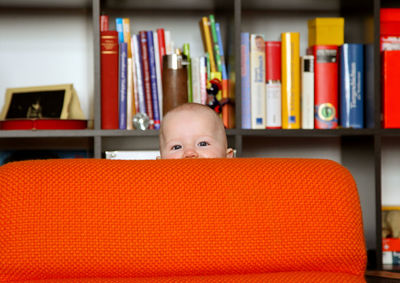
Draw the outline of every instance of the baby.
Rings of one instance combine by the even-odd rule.
[[[201,158],[233,158],[233,148],[227,148],[227,139],[223,123],[215,111],[205,105],[194,103],[186,103],[175,108],[168,112],[164,117],[161,124],[160,135],[159,135],[161,159]]]

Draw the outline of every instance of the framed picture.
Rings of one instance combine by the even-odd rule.
[[[33,87],[11,88],[6,90],[5,103],[3,109],[0,115],[0,120],[15,119],[69,119],[69,110],[72,94],[72,84],[66,84],[64,85],[41,86]]]

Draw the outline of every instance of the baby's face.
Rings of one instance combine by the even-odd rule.
[[[163,122],[163,131],[164,135],[160,145],[161,157],[163,159],[199,158],[220,158],[231,157],[231,148],[228,152],[227,148],[225,132],[218,127],[216,119],[212,114],[204,111],[191,111],[184,110],[169,114]]]

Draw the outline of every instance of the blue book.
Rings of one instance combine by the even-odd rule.
[[[251,99],[250,68],[250,36],[248,32],[242,32],[241,35],[241,103],[242,113],[241,117],[242,121],[242,129],[251,129]]]
[[[150,75],[151,91],[153,108],[154,128],[156,129],[160,129],[160,120],[159,101],[158,97],[157,80],[157,76],[155,58],[155,51],[154,46],[153,31],[147,31],[148,53],[149,63]]]
[[[340,123],[343,128],[364,128],[364,44],[354,44],[344,43],[340,48]]]
[[[119,85],[118,91],[119,93],[118,99],[119,109],[119,129],[126,129],[127,127],[127,90],[127,43],[123,42],[119,44],[119,81],[118,79]]]
[[[124,42],[123,24],[123,19],[121,18],[116,18],[116,30],[118,33],[118,42],[120,43]]]
[[[227,80],[228,78],[225,61],[224,54],[223,45],[221,36],[220,25],[217,21],[215,24],[215,27],[217,36],[218,46],[219,44],[219,49],[221,60],[222,74],[222,78],[223,80]]]

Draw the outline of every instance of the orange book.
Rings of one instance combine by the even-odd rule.
[[[211,72],[215,72],[217,71],[213,52],[211,35],[210,31],[209,22],[207,17],[203,17],[200,22],[201,32],[203,37],[204,49],[209,55]]]

